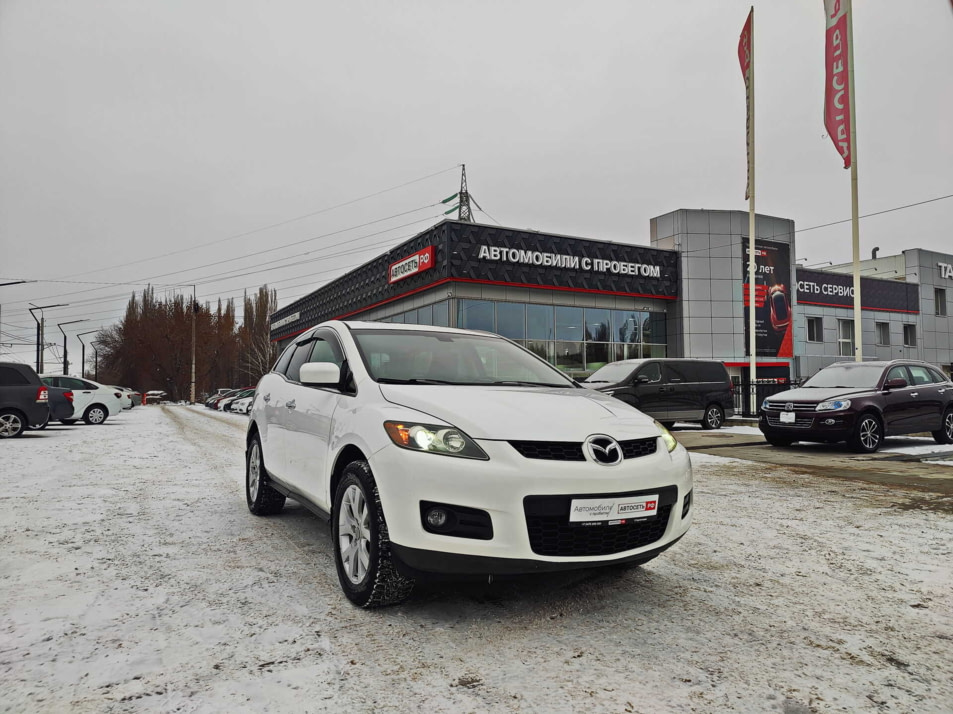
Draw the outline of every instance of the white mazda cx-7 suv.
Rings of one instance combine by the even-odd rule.
[[[336,567],[343,592],[356,606],[371,607],[401,602],[410,594],[415,579],[430,574],[461,576],[528,573],[648,561],[681,539],[692,520],[692,472],[688,452],[657,422],[616,398],[582,387],[542,359],[507,339],[488,333],[419,325],[330,321],[298,335],[255,389],[246,442],[246,497],[252,514],[277,514],[289,496],[330,521]]]

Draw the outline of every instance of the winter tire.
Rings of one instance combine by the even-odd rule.
[[[0,439],[5,438],[16,438],[21,436],[26,428],[26,423],[22,415],[18,412],[11,410],[0,410]]]
[[[409,598],[415,582],[403,576],[397,571],[392,560],[387,528],[376,483],[367,461],[359,460],[347,465],[335,492],[332,513],[332,537],[334,541],[334,559],[341,587],[348,599],[357,606],[368,608],[397,604]]]
[[[953,444],[953,407],[949,407],[944,413],[941,428],[931,433],[936,442],[940,444]]]
[[[793,439],[785,437],[769,436],[765,436],[766,441],[772,446],[781,447],[789,447],[794,441]]]
[[[880,448],[883,438],[883,428],[879,418],[875,414],[868,412],[861,414],[858,418],[848,443],[851,449],[858,453],[873,453]]]
[[[703,420],[702,421],[702,428],[708,430],[720,429],[724,422],[724,411],[719,405],[711,404],[706,408]]]
[[[48,416],[47,419],[41,424],[29,426],[31,430],[42,430],[46,429],[50,421]]]
[[[261,444],[257,433],[249,444],[246,454],[246,500],[251,513],[261,516],[277,514],[283,509],[286,499],[285,495],[277,491],[267,483],[267,473],[264,465]]]
[[[100,425],[104,423],[108,417],[108,411],[104,406],[96,404],[89,406],[84,414],[83,419],[87,425]]]

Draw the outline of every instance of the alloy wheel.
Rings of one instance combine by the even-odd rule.
[[[876,449],[880,442],[879,423],[874,417],[865,417],[862,421],[859,427],[859,439],[861,443],[866,450],[872,451]]]
[[[943,429],[946,433],[947,439],[953,441],[953,410],[951,410],[946,413],[944,420]]]
[[[249,457],[248,478],[248,483],[250,498],[252,502],[257,501],[260,482],[260,465],[261,461],[258,442],[256,440],[252,445]]]
[[[352,484],[347,488],[342,499],[338,527],[339,546],[343,568],[349,580],[355,584],[361,583],[366,576],[369,565],[370,534],[369,509],[364,495],[360,488]]]
[[[0,438],[6,438],[14,436],[18,434],[22,427],[21,419],[15,414],[4,414],[0,416]]]
[[[717,407],[713,407],[708,410],[706,417],[708,424],[711,429],[718,429],[722,423],[721,411]]]

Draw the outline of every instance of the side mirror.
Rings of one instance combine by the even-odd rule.
[[[650,379],[647,375],[640,375],[636,377],[635,382],[640,383],[649,383]]]
[[[339,386],[341,378],[341,371],[339,367],[333,363],[321,362],[313,362],[301,365],[299,376],[299,380],[302,384],[310,386],[331,386],[335,387]]]
[[[884,385],[884,389],[888,390],[893,389],[897,389],[904,388],[908,386],[906,379],[902,378],[894,378],[886,381]]]

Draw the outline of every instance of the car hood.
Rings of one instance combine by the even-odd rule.
[[[832,387],[834,388],[800,388],[786,391],[767,397],[770,402],[807,402],[816,403],[840,397],[849,397],[853,395],[867,394],[876,391],[866,388]]]
[[[605,434],[618,439],[646,438],[660,435],[651,417],[612,397],[590,389],[531,388],[441,385],[378,385],[387,401],[429,414],[457,427],[475,439],[516,440],[581,441],[591,434]]]

